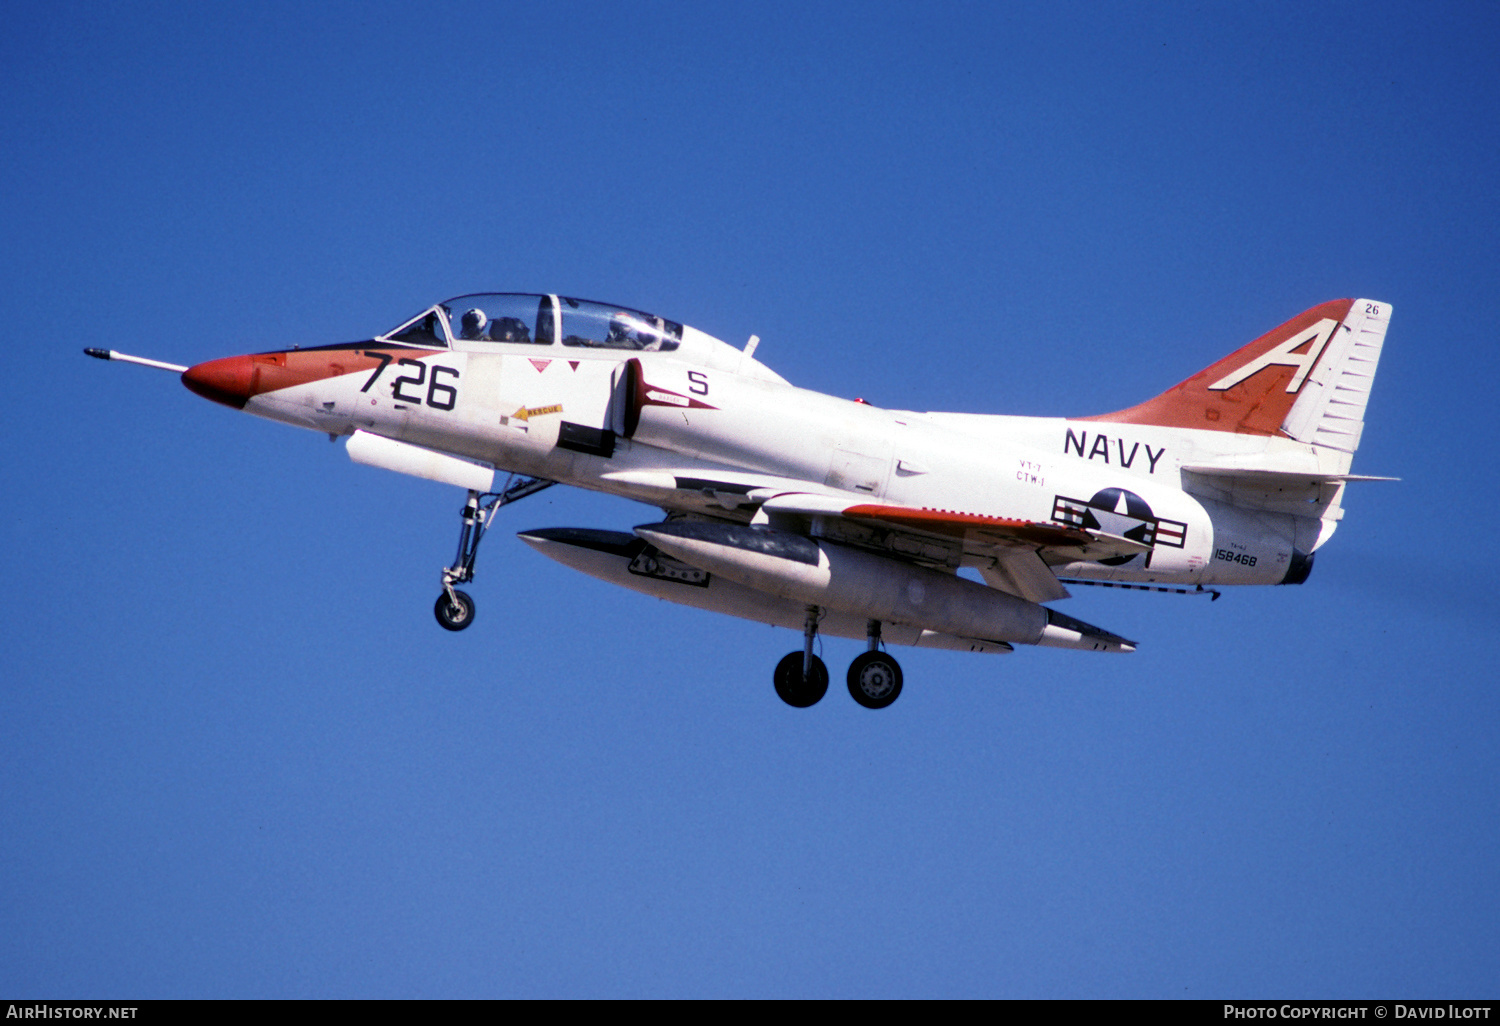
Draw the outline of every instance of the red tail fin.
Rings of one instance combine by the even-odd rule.
[[[1299,315],[1162,394],[1139,405],[1118,412],[1073,419],[1201,429],[1274,436],[1283,434],[1282,425],[1317,363],[1324,356],[1334,332],[1349,314],[1354,300],[1344,299],[1324,303]]]

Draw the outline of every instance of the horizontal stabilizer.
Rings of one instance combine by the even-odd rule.
[[[1182,466],[1183,471],[1218,478],[1230,478],[1272,486],[1304,486],[1362,481],[1379,481],[1392,482],[1401,481],[1399,477],[1343,474],[1326,474],[1251,468],[1193,465]]]

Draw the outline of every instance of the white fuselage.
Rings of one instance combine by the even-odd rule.
[[[1239,435],[1060,419],[892,411],[791,386],[746,355],[690,328],[679,352],[637,353],[489,343],[455,344],[455,349],[406,350],[402,361],[255,394],[243,406],[247,412],[335,435],[362,430],[524,474],[622,495],[665,508],[740,518],[735,491],[702,484],[752,477],[747,487],[816,492],[854,502],[1061,523],[1090,515],[1108,533],[1148,538],[1150,551],[1109,562],[1078,561],[1052,567],[1060,578],[1187,585],[1280,583],[1296,550],[1316,547],[1316,521],[1270,507],[1250,509],[1220,501],[1209,483],[1197,487],[1182,467],[1233,454]],[[946,561],[959,566],[973,555],[961,551]]]

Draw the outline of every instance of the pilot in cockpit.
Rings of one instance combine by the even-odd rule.
[[[629,316],[623,313],[617,313],[611,320],[607,337],[604,343],[606,348],[636,349],[641,346],[635,334],[635,324]]]
[[[485,313],[480,308],[472,308],[463,314],[461,320],[461,338],[467,340],[477,340],[484,338],[484,331],[489,319]]]
[[[658,351],[662,349],[664,342],[664,337],[663,333],[664,323],[660,317],[654,317],[650,325],[641,327],[638,335],[640,342],[639,348],[646,351]]]
[[[491,320],[490,325],[489,340],[499,342],[531,343],[528,326],[519,317],[503,316]]]

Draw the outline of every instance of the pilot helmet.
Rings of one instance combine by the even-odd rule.
[[[481,336],[488,322],[488,316],[479,308],[472,308],[463,314],[461,320],[462,336],[467,339],[476,339]]]
[[[634,341],[634,330],[637,326],[634,320],[624,311],[615,313],[611,320],[609,330],[609,338],[611,342],[621,343]]]

